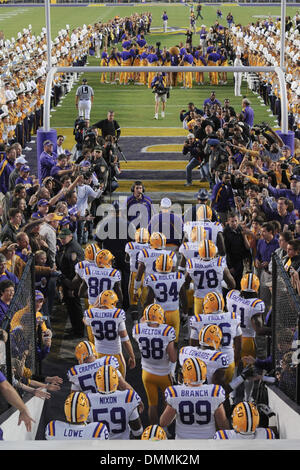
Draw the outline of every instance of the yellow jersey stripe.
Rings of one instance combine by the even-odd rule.
[[[133,245],[130,241],[129,244],[130,249],[133,249]]]
[[[175,391],[173,387],[171,387],[173,386],[169,387],[169,390],[172,396],[172,397],[176,397],[177,396]]]
[[[90,307],[87,311],[89,318],[92,318],[93,317]]]
[[[132,388],[127,395],[126,399],[126,403],[128,403],[132,401],[134,392],[133,392]]]
[[[53,422],[52,420],[49,424],[49,434],[50,436],[54,436],[55,434],[54,420]]]
[[[211,357],[211,361],[216,361],[216,359],[223,353],[219,352],[217,352]]]
[[[70,370],[70,372],[72,376],[76,375],[76,372],[74,367],[73,366]]]
[[[171,326],[167,326],[163,333],[163,336],[167,336],[168,334],[168,333],[172,327]]]
[[[192,269],[192,263],[190,259],[187,260],[189,261],[187,261],[190,269]]]
[[[218,396],[219,392],[219,390],[220,386],[218,385],[216,385],[214,391],[213,392],[213,396],[216,397]]]
[[[103,423],[99,423],[96,428],[93,435],[94,438],[98,438],[101,433],[103,427]]]
[[[115,268],[110,274],[112,277],[116,274],[117,270]]]
[[[256,299],[252,304],[251,307],[255,307],[261,300],[260,299]]]
[[[226,440],[227,438],[227,437],[224,430],[220,430],[219,433],[222,439],[222,440]]]
[[[232,294],[233,294],[234,290],[233,290],[229,291],[229,293],[227,295],[228,298],[231,298]]]
[[[149,255],[146,249],[144,249],[142,250],[144,257],[148,258],[149,256]]]

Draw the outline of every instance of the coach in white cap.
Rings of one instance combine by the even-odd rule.
[[[151,219],[148,226],[149,233],[158,232],[163,233],[166,237],[166,246],[173,249],[180,246],[183,234],[183,224],[182,220],[181,211],[178,215],[171,210],[172,206],[172,201],[167,197],[163,197],[160,202],[160,208],[159,213],[155,214]]]
[[[88,85],[87,83],[87,79],[84,78],[82,81],[82,85],[77,88],[75,101],[76,99],[76,107],[78,110],[79,117],[84,118],[86,122],[86,124],[89,128],[90,119],[90,115],[92,104],[93,104],[94,94],[93,88]]]

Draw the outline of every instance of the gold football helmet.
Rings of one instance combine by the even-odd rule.
[[[110,251],[105,249],[102,250],[101,250],[96,254],[95,261],[97,266],[99,267],[103,267],[108,268],[112,267],[112,263],[114,259],[114,257]]]
[[[118,301],[118,297],[116,293],[112,290],[108,290],[101,292],[98,297],[95,305],[99,305],[101,307],[106,307],[109,309],[114,308],[116,305]]]
[[[215,350],[219,349],[222,339],[222,331],[219,326],[218,326],[214,324],[210,324],[212,325],[207,325],[202,328],[199,333],[199,343],[200,345],[213,347]]]
[[[205,295],[203,302],[203,310],[205,314],[208,314],[224,310],[224,299],[222,295],[217,292],[209,292],[209,293]]]
[[[150,237],[150,245],[152,249],[164,249],[166,245],[166,238],[164,234],[159,232],[153,232]]]
[[[156,271],[162,273],[166,273],[171,272],[173,265],[173,260],[166,252],[165,254],[161,254],[157,259],[155,264],[156,268]]]
[[[95,378],[97,389],[99,393],[108,394],[115,392],[117,390],[119,381],[117,371],[113,366],[109,365],[104,365],[99,368],[96,373]]]
[[[197,217],[197,220],[211,220],[212,218],[212,211],[210,207],[208,205],[204,204],[200,204],[198,208],[196,213]]]
[[[236,432],[243,433],[254,433],[259,424],[259,413],[254,403],[248,402],[239,402],[235,407],[232,414],[232,425]]]
[[[78,344],[75,349],[75,355],[77,359],[79,364],[83,364],[87,358],[91,356],[96,355],[96,352],[94,344],[89,341],[83,341],[79,343]]]
[[[214,243],[210,240],[205,239],[201,241],[200,240],[198,251],[201,259],[205,260],[209,260],[215,257],[217,253],[217,249]]]
[[[64,408],[66,419],[69,423],[79,423],[86,422],[89,414],[90,408],[90,403],[88,398],[86,394],[82,392],[73,392],[69,394],[65,401]]]
[[[207,373],[207,369],[206,365],[203,361],[198,358],[187,358],[184,362],[182,368],[183,383],[186,385],[198,385],[203,383],[206,379]]]
[[[135,240],[137,243],[141,243],[144,244],[149,242],[150,235],[148,230],[145,228],[139,228],[135,233]]]
[[[163,308],[158,304],[150,304],[144,309],[143,316],[143,321],[153,323],[157,323],[161,324],[165,323],[165,319],[164,312]]]
[[[241,291],[256,292],[258,292],[260,284],[259,278],[254,274],[250,273],[248,273],[244,275],[241,280]]]
[[[156,424],[155,425],[151,425],[146,428],[145,429],[141,437],[141,440],[149,440],[156,441],[163,440],[167,440],[167,436],[163,428]]]
[[[190,238],[192,242],[200,242],[206,238],[206,232],[203,226],[201,226],[195,225],[192,229],[190,234]]]
[[[97,253],[100,251],[100,247],[95,243],[91,243],[87,245],[84,251],[85,259],[86,260],[90,261],[94,261]]]

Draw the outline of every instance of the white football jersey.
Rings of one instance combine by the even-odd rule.
[[[107,355],[113,355],[120,354],[122,351],[121,338],[120,340],[119,332],[126,330],[125,321],[125,314],[124,310],[116,308],[111,309],[99,308],[94,308],[92,307],[84,312],[84,318],[87,325],[91,327],[95,340],[95,348],[97,352]]]
[[[173,260],[173,266],[176,266],[177,261],[177,257],[174,251],[172,251],[161,249],[143,248],[139,253],[138,257],[138,261],[144,264],[145,266],[145,276],[152,273],[156,273],[156,265],[155,267],[156,260],[160,255],[164,254],[168,254]]]
[[[89,265],[85,267],[84,272],[82,278],[86,283],[88,290],[88,301],[90,305],[94,304],[97,298],[100,293],[106,290],[113,290],[115,283],[121,281],[121,274],[118,270],[111,268],[100,268],[94,265]]]
[[[92,362],[88,363],[79,364],[74,366],[68,370],[67,375],[68,379],[71,383],[71,390],[76,391],[91,392],[96,393],[97,389],[95,381],[95,376],[99,368],[104,365],[111,365],[117,369],[119,368],[119,364],[117,359],[112,356],[104,356]]]
[[[139,415],[137,408],[141,402],[141,398],[133,389],[121,391],[118,390],[110,394],[94,393],[87,393],[91,406],[89,418],[89,421],[99,421],[99,419],[106,424],[109,434],[109,439],[129,439],[130,429],[128,423],[137,419]]]
[[[240,292],[236,290],[230,290],[226,296],[227,310],[231,312],[236,312],[240,316],[242,333],[243,337],[255,337],[255,331],[252,325],[251,320],[254,315],[261,314],[265,313],[265,304],[261,299],[257,298],[251,298],[247,299],[241,296]]]
[[[181,244],[179,248],[179,253],[186,259],[184,260],[195,258],[199,258],[199,250],[198,252],[199,246],[199,242],[186,242],[182,244]]]
[[[218,233],[223,232],[223,228],[221,223],[219,222],[203,221],[195,221],[193,222],[187,222],[184,226],[184,231],[189,241],[190,242],[192,229],[196,226],[203,227],[206,233],[206,239],[210,240],[216,245]]]
[[[257,428],[254,433],[248,434],[243,434],[239,433],[234,430],[225,430],[217,431],[215,435],[214,434],[214,439],[226,440],[229,439],[246,439],[250,440],[257,439],[275,439],[275,435],[273,431],[269,428]]]
[[[215,423],[214,414],[216,410],[225,399],[225,391],[221,386],[209,384],[197,387],[181,385],[177,385],[169,387],[165,390],[165,398],[167,403],[177,412],[176,417],[176,439],[212,439],[216,431],[216,427]]]
[[[171,341],[175,341],[176,336],[174,328],[165,324],[162,324],[155,328],[147,325],[147,323],[139,323],[134,326],[132,333],[133,337],[137,342],[141,353],[141,363],[142,369],[152,374],[161,376],[170,374],[170,362],[166,350],[168,345]]]
[[[160,304],[165,311],[171,311],[179,309],[179,294],[182,287],[185,281],[184,273],[176,272],[169,273],[159,273],[151,274],[146,277],[144,282],[144,286],[151,287],[154,293],[155,301]]]
[[[95,422],[88,424],[72,424],[64,422],[58,420],[50,421],[46,428],[45,433],[46,440],[72,440],[76,439],[87,440],[95,439],[100,440],[109,440],[109,435],[107,427],[104,423],[100,422]]]
[[[130,271],[133,272],[137,272],[138,268],[138,258],[139,252],[143,249],[148,249],[149,247],[149,243],[145,244],[134,242],[130,242],[126,244],[125,248],[125,252],[129,255],[130,261]]]
[[[219,257],[206,261],[199,258],[187,259],[186,269],[192,279],[194,286],[194,296],[200,298],[204,298],[207,293],[214,291],[222,294],[222,285],[224,270],[227,266],[225,257]]]
[[[203,361],[206,365],[207,369],[207,383],[210,384],[212,383],[212,378],[216,370],[228,367],[229,363],[228,358],[226,354],[216,350],[210,349],[201,349],[197,347],[187,346],[180,349],[179,358],[179,362],[181,366],[187,358],[192,358],[196,357]]]
[[[83,278],[83,274],[85,273],[85,269],[86,267],[95,266],[95,262],[93,261],[83,260],[85,261],[81,261],[76,264],[74,270],[75,268],[76,275],[77,273],[82,280]]]
[[[229,363],[230,365],[234,360],[234,338],[237,336],[241,336],[242,332],[240,326],[240,317],[236,313],[230,312],[218,312],[216,313],[199,315],[195,315],[190,318],[190,338],[194,339],[198,341],[199,337],[200,330],[205,326],[211,324],[215,324],[219,326],[222,331],[223,336],[221,345],[219,349],[227,355]]]

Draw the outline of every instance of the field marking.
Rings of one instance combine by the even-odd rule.
[[[182,144],[156,144],[158,145],[154,145],[146,146],[141,149],[141,153],[182,153]]]

